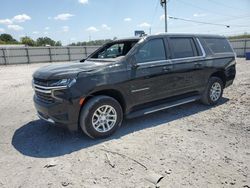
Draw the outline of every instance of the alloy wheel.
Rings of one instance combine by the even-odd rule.
[[[114,126],[116,124],[117,118],[117,113],[115,109],[112,106],[108,105],[104,105],[100,107],[99,107],[94,113],[92,117],[92,124],[95,130],[102,133],[110,131]]]
[[[217,82],[214,82],[212,86],[211,85],[210,94],[210,99],[214,102],[218,100],[220,98],[222,90],[221,84]]]

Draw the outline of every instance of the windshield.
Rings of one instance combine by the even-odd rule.
[[[97,52],[93,54],[90,58],[97,59],[118,58],[116,57],[125,56],[127,54],[138,41],[139,40],[132,40],[130,41],[118,41],[110,43],[107,44],[100,48]]]

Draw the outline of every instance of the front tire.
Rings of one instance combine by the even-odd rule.
[[[123,118],[123,114],[122,109],[120,105],[114,98],[106,96],[97,96],[92,98],[84,105],[82,110],[81,111],[79,119],[80,126],[85,134],[92,138],[104,138],[112,135],[121,125]]]
[[[223,94],[224,85],[222,80],[220,78],[216,77],[211,77],[208,82],[208,84],[205,91],[202,96],[201,100],[203,104],[210,105],[214,105],[218,103],[218,102],[221,98]]]

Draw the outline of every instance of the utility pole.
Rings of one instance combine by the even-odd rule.
[[[167,0],[160,0],[161,6],[164,7],[165,17],[165,32],[167,33],[168,32],[167,19],[168,18],[167,15]]]

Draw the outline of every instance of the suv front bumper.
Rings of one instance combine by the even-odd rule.
[[[38,97],[35,94],[33,99],[35,107],[37,111],[38,115],[39,118],[53,124],[57,124],[62,125],[68,128],[69,130],[74,131],[78,130],[78,120],[79,114],[81,107],[79,104],[79,100],[69,101],[57,101],[53,103],[46,103],[42,101],[40,101]]]

